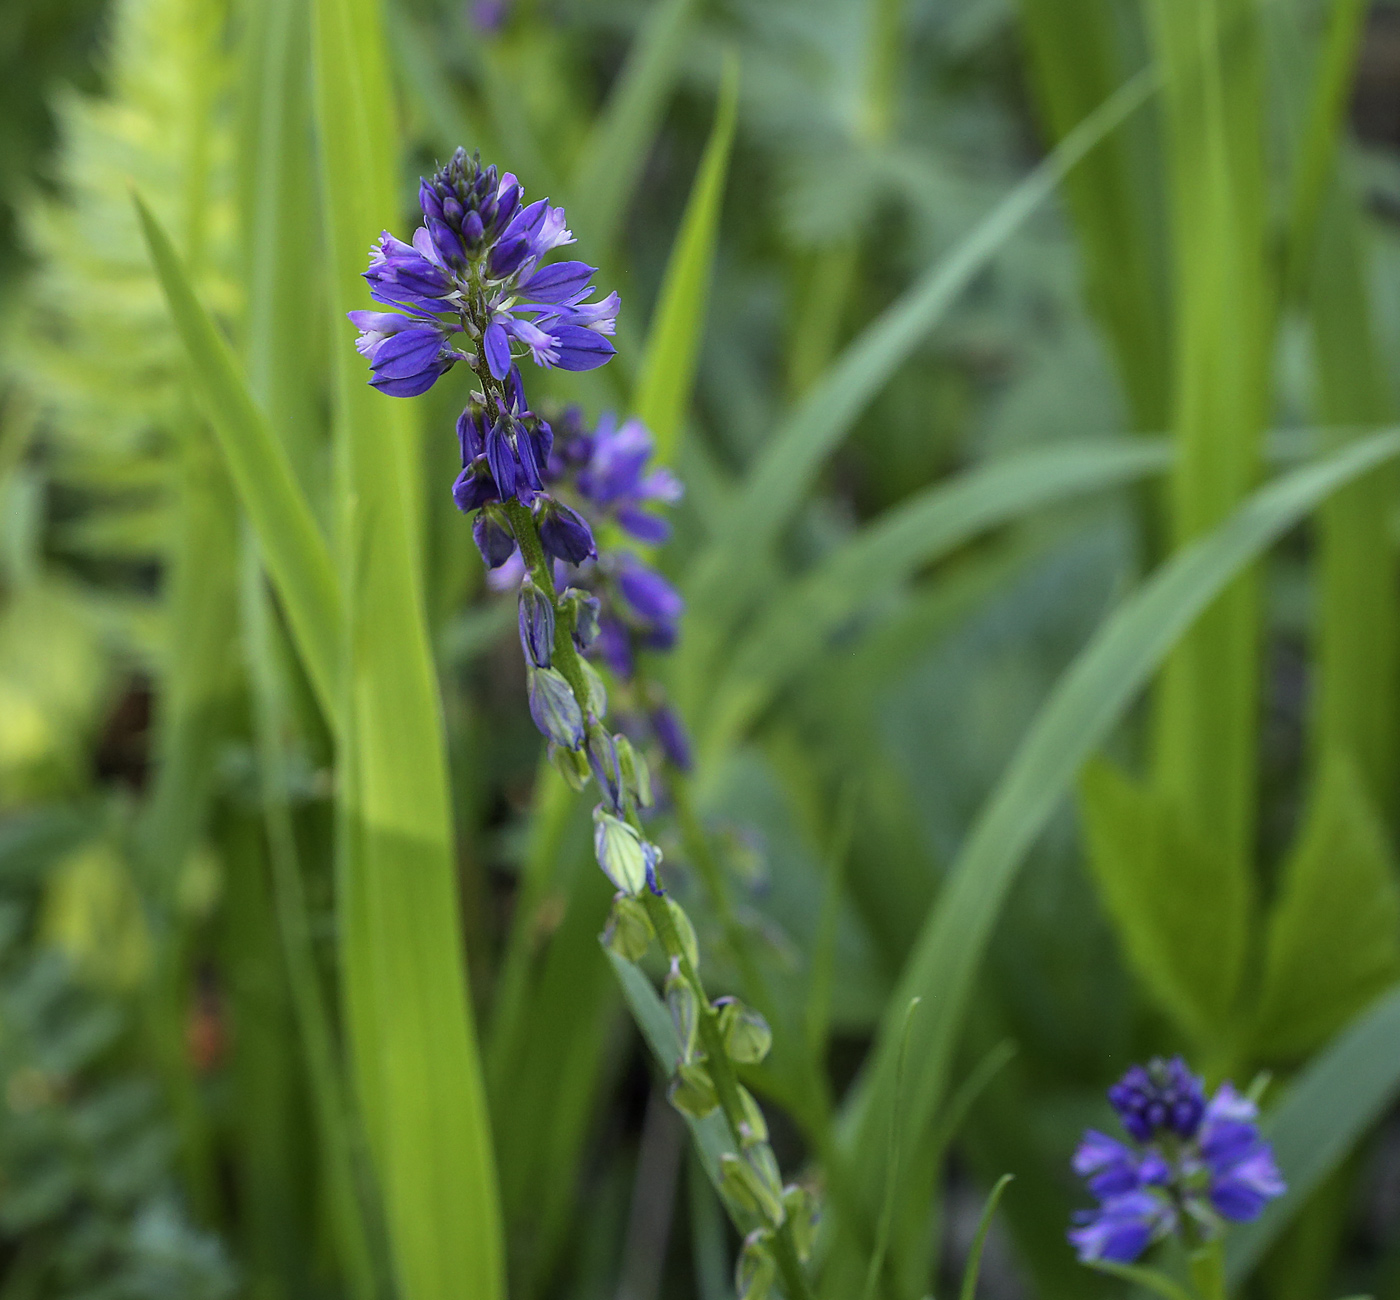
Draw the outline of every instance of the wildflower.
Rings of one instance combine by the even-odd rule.
[[[505,381],[518,357],[528,356],[536,365],[577,371],[597,368],[615,355],[612,342],[619,300],[615,292],[593,303],[593,268],[578,260],[541,264],[551,252],[574,241],[562,209],[541,200],[524,207],[520,183],[510,172],[502,176],[459,148],[445,166],[421,181],[419,196],[423,222],[408,244],[386,231],[372,250],[366,277],[374,300],[391,311],[350,313],[361,334],[357,347],[371,362],[373,385],[394,396],[421,394],[460,359],[475,367],[482,358],[493,378]]]
[[[1133,1067],[1107,1094],[1131,1139],[1130,1144],[1089,1129],[1071,1163],[1100,1202],[1096,1210],[1077,1212],[1069,1237],[1081,1259],[1131,1263],[1152,1243],[1172,1233],[1190,1231],[1205,1238],[1219,1235],[1226,1221],[1243,1222],[1257,1218],[1268,1201],[1286,1190],[1270,1147],[1259,1133],[1257,1106],[1226,1083],[1207,1101],[1202,1081],[1178,1058]]]

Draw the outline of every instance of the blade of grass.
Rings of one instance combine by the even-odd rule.
[[[914,1126],[926,1124],[944,1098],[949,1064],[985,947],[1004,899],[1023,858],[1069,790],[1084,760],[1105,741],[1172,647],[1226,584],[1331,493],[1400,453],[1400,430],[1387,430],[1281,478],[1257,492],[1223,525],[1173,558],[1101,625],[1045,703],[978,817],[921,932],[900,981],[894,1005],[903,1006],[911,996],[925,996],[932,1008],[911,1034],[910,1062],[922,1084],[912,1100]],[[847,1151],[865,1149],[881,1132],[889,1106],[902,1026],[886,1013],[866,1075],[844,1108],[842,1133]],[[864,1198],[871,1205],[879,1195],[866,1172]]]
[[[1154,1269],[1138,1266],[1126,1265],[1104,1260],[1090,1261],[1089,1266],[1100,1272],[1120,1279],[1169,1300],[1196,1300],[1194,1294]]]
[[[977,1283],[979,1277],[982,1255],[997,1207],[1006,1188],[1015,1179],[1012,1174],[1004,1174],[997,1181],[987,1199],[976,1230],[965,1269],[960,1294],[960,1300],[975,1300]]]
[[[495,1170],[461,940],[443,731],[426,623],[422,568],[422,503],[419,448],[410,406],[373,392],[352,346],[344,312],[362,304],[365,249],[398,214],[398,164],[381,8],[375,0],[314,0],[313,21],[315,101],[330,274],[329,301],[335,368],[335,443],[343,617],[345,740],[339,755],[340,868],[337,900],[345,1006],[358,1094],[384,1203],[396,1274],[405,1300],[446,1300],[464,1295],[493,1300],[504,1293],[502,1230]]]
[[[831,636],[856,615],[893,594],[925,566],[988,529],[1075,494],[1121,485],[1167,468],[1171,449],[1160,443],[1085,440],[990,462],[924,490],[870,523],[771,601],[752,631],[740,642],[718,687],[711,686],[700,743],[706,753],[722,752],[771,702],[783,687],[825,650]]]
[[[1383,995],[1313,1060],[1291,1086],[1281,1102],[1266,1117],[1262,1125],[1289,1186],[1285,1194],[1269,1204],[1260,1218],[1232,1232],[1226,1248],[1227,1275],[1232,1285],[1241,1284],[1319,1186],[1371,1126],[1386,1112],[1400,1093],[1400,987]]]
[[[340,599],[328,550],[283,446],[273,435],[242,380],[233,353],[194,294],[180,260],[165,233],[139,196],[134,196],[145,237],[175,323],[189,358],[192,384],[216,434],[241,503],[257,533],[270,576],[285,611],[306,670],[327,718],[336,719],[336,630],[340,622]]]
[[[672,464],[692,394],[707,312],[710,282],[730,156],[737,117],[740,81],[738,58],[730,54],[726,59],[714,124],[671,251],[651,323],[634,396],[634,412],[654,435],[656,464]]]
[[[570,209],[571,223],[583,239],[601,255],[613,247],[656,132],[679,65],[697,0],[658,0],[651,9],[602,110],[580,150],[573,174]]]

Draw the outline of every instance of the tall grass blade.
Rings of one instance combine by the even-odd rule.
[[[633,404],[635,413],[653,434],[656,446],[656,463],[672,464],[691,397],[707,313],[709,290],[729,162],[737,118],[740,82],[737,56],[727,57],[713,127],[670,255],[649,332]]]
[[[399,1288],[404,1300],[443,1300],[464,1295],[493,1300],[504,1292],[502,1232],[492,1148],[464,965],[442,726],[425,616],[419,447],[409,408],[369,389],[343,313],[364,303],[362,273],[370,242],[398,217],[398,163],[380,6],[373,0],[314,0],[313,17],[316,116],[329,258],[340,567],[345,605],[345,740],[340,757],[341,858],[338,897],[342,974],[357,1088],[385,1210]]]
[[[631,50],[608,99],[580,151],[573,174],[570,209],[571,222],[582,240],[603,254],[610,252],[618,237],[621,223],[630,203],[677,72],[698,0],[656,0]]]
[[[784,588],[733,652],[731,662],[718,687],[710,687],[702,742],[710,751],[722,751],[828,643],[846,622],[900,590],[921,568],[987,530],[1073,495],[1117,486],[1163,470],[1170,464],[1171,450],[1160,443],[1085,440],[992,461],[918,493],[869,524],[823,559],[815,569]]]
[[[337,718],[337,631],[340,621],[340,599],[328,550],[283,446],[272,433],[244,384],[234,355],[194,293],[170,240],[138,195],[135,200],[147,243],[171,312],[190,360],[191,383],[214,429],[237,492],[259,538],[269,574],[283,606],[307,672],[328,719]]]
[[[1233,1230],[1226,1246],[1226,1274],[1233,1285],[1242,1282],[1360,1137],[1385,1113],[1400,1093],[1400,987],[1385,994],[1347,1028],[1300,1074],[1278,1106],[1266,1116],[1263,1126],[1288,1185],[1287,1193],[1268,1205],[1259,1219]]]
[[[1014,1178],[1010,1173],[1000,1177],[988,1197],[980,1218],[973,1240],[965,1270],[959,1300],[975,1300],[983,1252],[996,1210],[1003,1194]]]
[[[975,822],[934,907],[926,919],[898,987],[894,1006],[921,995],[930,1001],[930,1012],[916,1023],[910,1042],[910,1067],[921,1080],[910,1123],[918,1128],[927,1123],[944,1098],[949,1063],[985,947],[1007,892],[1024,857],[1071,786],[1082,763],[1105,740],[1179,638],[1226,584],[1333,491],[1400,454],[1400,430],[1377,434],[1319,462],[1289,474],[1257,492],[1223,526],[1175,556],[1102,624],[1054,689]],[[878,1139],[890,1105],[901,1027],[887,1012],[866,1077],[842,1116],[848,1151]],[[866,1177],[865,1201],[873,1205],[878,1193]]]

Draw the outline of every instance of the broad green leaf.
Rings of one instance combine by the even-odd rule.
[[[137,195],[135,199],[146,239],[173,317],[190,360],[191,381],[215,431],[241,503],[256,531],[270,576],[286,614],[308,675],[327,718],[338,718],[336,633],[341,620],[340,599],[328,550],[283,446],[270,430],[241,377],[234,355],[195,295],[167,235]]]
[[[1231,871],[1217,845],[1194,836],[1168,802],[1100,758],[1086,766],[1081,782],[1081,805],[1090,865],[1129,962],[1153,998],[1203,1050],[1219,1044],[1226,1033],[1243,972],[1250,935],[1251,900],[1243,873]],[[1201,907],[1203,897],[1212,900],[1209,907]]]
[[[1386,828],[1374,808],[1351,758],[1338,750],[1325,754],[1299,840],[1283,866],[1278,895],[1267,922],[1264,975],[1256,1033],[1256,1052],[1266,1058],[1296,1058],[1319,1046],[1400,976],[1400,886]]]
[[[667,265],[649,332],[633,403],[635,413],[655,436],[657,464],[672,464],[690,401],[706,319],[711,275],[738,108],[740,82],[738,60],[731,56],[726,63],[715,119]]]
[[[571,189],[570,216],[581,237],[603,254],[612,249],[650,148],[676,74],[698,0],[657,0],[647,17],[603,109],[579,153]]]
[[[399,162],[381,7],[377,0],[313,0],[313,50],[316,120],[330,278],[326,298],[335,372],[334,441],[343,619],[344,742],[338,755],[339,850],[337,903],[341,974],[356,1092],[366,1124],[400,1291],[406,1300],[495,1299],[504,1293],[502,1229],[493,1153],[465,968],[439,695],[431,658],[423,589],[421,458],[413,406],[370,389],[344,313],[367,304],[362,276],[370,243],[399,217]]]
[[[1310,1195],[1400,1095],[1400,986],[1379,998],[1308,1065],[1276,1108],[1267,1115],[1262,1125],[1289,1188],[1285,1194],[1268,1205],[1259,1219],[1233,1229],[1227,1244],[1227,1276],[1235,1286],[1244,1280],[1309,1199]]]
[[[1400,430],[1374,435],[1322,461],[1286,475],[1258,492],[1217,530],[1176,555],[1103,623],[1055,688],[975,822],[934,907],[926,919],[891,1005],[906,1006],[908,997],[924,995],[929,1013],[917,1020],[911,1036],[909,1069],[922,1083],[910,1101],[926,1124],[943,1100],[949,1064],[987,942],[1020,864],[1071,786],[1082,763],[1101,746],[1183,632],[1228,582],[1331,492],[1400,454]],[[864,1083],[854,1091],[843,1116],[843,1139],[848,1152],[878,1140],[890,1100],[900,1029],[887,1012]],[[866,1172],[865,1203],[873,1205],[879,1192],[869,1186]]]
[[[1074,494],[1108,488],[1162,470],[1170,463],[1169,449],[1159,443],[1085,440],[997,460],[930,487],[870,523],[772,601],[734,653],[731,664],[717,688],[710,688],[702,744],[721,750],[765,709],[788,682],[817,657],[846,622],[894,594],[922,568],[984,531]]]

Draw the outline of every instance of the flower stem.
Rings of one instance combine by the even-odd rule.
[[[1189,1262],[1192,1283],[1201,1300],[1226,1300],[1227,1293],[1224,1264],[1223,1243],[1217,1238],[1192,1252]]]

